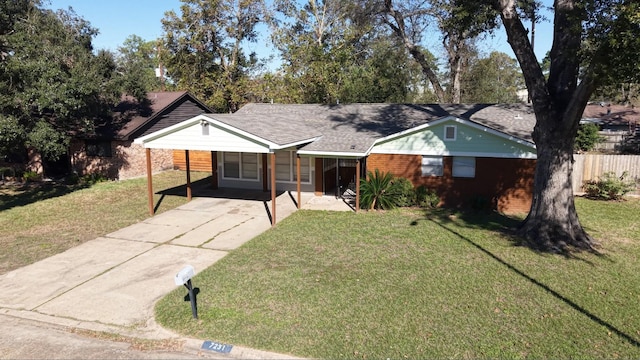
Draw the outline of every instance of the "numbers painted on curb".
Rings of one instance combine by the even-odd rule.
[[[213,341],[207,340],[202,345],[201,349],[206,350],[213,351],[221,353],[230,353],[233,347],[232,345],[218,343]]]

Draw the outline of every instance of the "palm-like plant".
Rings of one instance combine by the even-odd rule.
[[[370,170],[366,179],[361,179],[360,189],[361,193],[361,207],[372,209],[391,209],[397,207],[398,197],[401,192],[396,183],[394,183],[394,176],[390,173],[381,173],[377,168],[373,174]]]

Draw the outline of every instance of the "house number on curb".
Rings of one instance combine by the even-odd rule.
[[[203,344],[201,348],[205,350],[216,351],[214,352],[225,353],[230,353],[233,347],[232,345],[224,344],[219,343],[207,340]]]

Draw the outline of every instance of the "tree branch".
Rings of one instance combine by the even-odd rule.
[[[497,0],[494,4],[500,15],[507,34],[507,39],[513,50],[520,65],[530,97],[532,101],[536,113],[547,110],[551,104],[549,102],[550,97],[545,78],[529,40],[527,32],[522,22],[517,13],[515,0]]]
[[[406,32],[406,27],[403,14],[399,12],[393,7],[392,0],[385,0],[385,7],[386,11],[394,20],[396,24],[386,21],[385,22],[390,25],[392,30],[403,42],[406,48],[414,59],[421,67],[423,73],[429,80],[433,87],[436,96],[439,102],[446,102],[446,95],[435,73],[431,67],[424,54],[409,38]]]

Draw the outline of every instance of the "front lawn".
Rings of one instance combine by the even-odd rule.
[[[0,255],[0,274],[10,271],[64,251],[79,244],[135,223],[149,217],[146,177],[116,182],[112,181],[98,183],[88,187],[71,186],[48,183],[0,187]],[[186,181],[186,174],[181,171],[169,171],[153,176],[154,198],[158,213],[174,208],[186,202],[185,192],[180,189],[180,195],[160,195],[162,191],[183,185]],[[203,178],[209,174],[192,172],[193,181]]]
[[[635,218],[640,211],[640,200],[608,203],[577,199],[578,211],[584,224],[602,243],[601,254],[578,253],[572,258],[538,253],[517,245],[504,229],[517,223],[501,216],[468,216],[440,211],[426,212],[410,210],[359,213],[299,211],[207,269],[198,269],[193,284],[201,290],[198,299],[199,320],[192,319],[189,303],[184,301],[186,289],[178,288],[156,305],[156,318],[163,325],[188,336],[300,356],[318,358],[569,358],[639,358],[640,351],[640,229]]]

